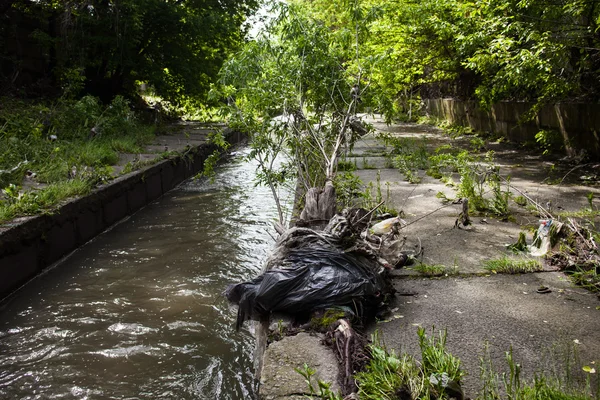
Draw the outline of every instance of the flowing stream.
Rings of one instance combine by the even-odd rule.
[[[215,181],[189,181],[81,248],[57,267],[27,285],[0,308],[0,399],[250,399],[256,397],[256,383],[253,379],[252,354],[254,342],[249,330],[234,331],[235,310],[229,307],[221,293],[228,284],[248,279],[258,274],[273,244],[271,222],[278,216],[268,188],[253,186],[256,165],[242,161],[242,155],[237,155],[219,170]]]

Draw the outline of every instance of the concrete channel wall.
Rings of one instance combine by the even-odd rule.
[[[585,150],[587,154],[596,160],[600,159],[600,104],[570,103],[547,105],[541,108],[534,118],[526,121],[528,114],[535,103],[521,102],[501,102],[492,106],[490,110],[484,110],[478,107],[476,102],[451,99],[429,99],[425,101],[428,114],[435,117],[446,120],[453,124],[468,126],[477,131],[498,133],[515,142],[535,142],[535,135],[541,130],[556,131],[562,138],[566,153],[571,156],[577,155],[581,150]]]
[[[186,156],[178,156],[117,178],[108,184],[100,186],[87,196],[69,201],[51,214],[18,219],[0,228],[0,300],[51,265],[124,218],[132,214],[161,196],[201,170],[207,157],[217,148],[211,144],[203,144],[188,152]],[[245,135],[232,131],[226,131],[226,138],[230,144],[237,144],[245,140]]]

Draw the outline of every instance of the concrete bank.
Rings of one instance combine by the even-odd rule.
[[[505,353],[512,349],[514,360],[522,366],[522,378],[531,381],[540,370],[554,370],[562,373],[572,367],[574,374],[582,374],[581,365],[574,367],[573,353],[578,351],[580,364],[600,365],[600,301],[596,294],[574,286],[563,273],[547,269],[538,273],[518,275],[496,275],[483,268],[485,261],[500,258],[507,254],[505,244],[516,242],[520,232],[528,226],[537,226],[539,217],[525,207],[510,201],[510,212],[516,222],[501,221],[486,215],[473,216],[471,225],[460,230],[454,226],[462,207],[457,204],[441,209],[444,204],[436,195],[440,191],[450,198],[456,197],[455,190],[421,170],[414,172],[422,179],[419,184],[410,184],[397,169],[390,167],[386,155],[388,148],[373,135],[367,135],[356,144],[349,160],[357,165],[355,173],[366,187],[371,183],[374,193],[380,190],[389,207],[402,211],[408,224],[402,231],[407,239],[405,249],[425,249],[420,261],[427,265],[447,266],[447,276],[428,278],[412,267],[394,270],[394,285],[398,294],[391,306],[392,316],[374,325],[367,334],[377,331],[387,348],[408,353],[420,359],[417,327],[448,331],[447,349],[462,361],[462,368],[468,373],[462,382],[467,398],[476,398],[483,385],[480,379],[480,357],[489,358],[499,374],[508,370]],[[535,153],[503,143],[486,143],[479,156],[492,149],[495,153],[494,160],[502,176],[510,176],[512,185],[556,213],[576,212],[587,207],[587,195],[592,192],[595,209],[600,195],[598,186],[584,186],[579,178],[589,172],[569,173],[572,166],[555,163]],[[261,399],[292,399],[309,394],[304,378],[293,369],[303,367],[304,363],[317,370],[317,376],[324,380],[339,368],[329,348],[320,344],[320,337],[310,336],[310,343],[323,356],[319,359],[311,358],[308,349],[305,356],[298,348],[309,339],[284,338],[275,349],[267,348],[261,379]],[[449,145],[456,148],[471,149],[470,137],[452,139],[433,127],[411,124],[387,125],[380,119],[376,118],[369,121],[378,130],[414,145],[422,144],[432,153],[438,146]],[[550,290],[540,293],[536,290],[542,286]],[[593,388],[597,378],[591,375]],[[532,235],[528,231],[527,236],[530,244]]]
[[[217,148],[208,142],[207,137],[214,127],[183,123],[178,134],[159,136],[154,144],[147,147],[147,154],[137,155],[140,160],[147,162],[161,158],[164,151],[174,151],[173,155],[167,159],[116,178],[110,182],[95,189],[87,196],[68,201],[50,214],[18,218],[0,227],[0,300],[56,262],[94,237],[161,196],[201,170],[207,157]],[[225,128],[226,138],[230,144],[237,144],[245,141],[245,135]],[[122,158],[125,162],[134,155],[125,155]],[[123,169],[123,165],[113,168],[117,172]]]

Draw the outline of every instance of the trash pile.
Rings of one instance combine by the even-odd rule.
[[[286,230],[277,241],[276,248],[267,262],[265,272],[251,281],[230,285],[225,292],[227,299],[238,306],[236,330],[247,320],[259,320],[275,313],[282,313],[298,319],[307,318],[316,311],[334,307],[350,308],[356,317],[362,320],[368,319],[384,306],[394,291],[388,277],[391,268],[404,265],[408,258],[408,253],[402,250],[405,239],[399,238],[399,232],[403,222],[399,217],[390,217],[372,226],[370,212],[360,208],[352,208],[332,217],[325,229],[320,231],[302,227],[296,227]]]
[[[585,226],[573,219],[569,218],[563,222],[551,218],[540,220],[531,245],[527,245],[525,235],[522,231],[516,244],[510,244],[507,248],[516,253],[526,253],[535,257],[544,257],[548,267],[566,272],[572,278],[575,283],[592,291],[600,293],[600,251],[597,244],[598,234],[595,229]],[[542,294],[548,291],[537,291]]]
[[[553,222],[550,226],[548,235],[550,244],[547,259],[548,264],[561,270],[566,272],[573,280],[577,284],[584,287],[590,291],[598,293],[600,298],[600,251],[597,244],[598,234],[596,230],[582,225],[573,219],[569,219],[562,223]]]

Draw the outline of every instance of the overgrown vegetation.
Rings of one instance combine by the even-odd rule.
[[[426,171],[426,174],[455,188],[457,192],[457,197],[468,199],[470,212],[488,213],[497,217],[502,220],[510,219],[509,201],[512,195],[510,188],[510,179],[501,177],[498,167],[494,163],[494,155],[491,151],[486,153],[484,157],[479,157],[466,150],[458,150],[450,146],[446,145],[430,150],[427,145],[427,139],[396,138],[390,135],[380,135],[383,141],[392,148],[389,155],[393,165],[404,175],[405,179],[411,183],[421,183],[420,171]],[[438,197],[448,202],[457,200],[447,197],[441,192]]]
[[[600,380],[594,378],[595,370],[589,366],[583,365],[577,358],[573,359],[570,351],[564,360],[564,370],[558,371],[545,371],[537,372],[532,382],[525,382],[522,378],[522,367],[513,357],[512,348],[505,352],[505,356],[508,372],[498,373],[491,360],[487,347],[484,354],[480,359],[480,380],[484,386],[476,399],[481,400],[495,400],[503,398],[521,400],[553,399],[558,400],[573,400],[596,399],[600,398],[599,386]],[[570,369],[576,368],[575,373]],[[596,385],[592,384],[595,379]]]
[[[212,98],[228,98],[228,105],[223,109],[233,127],[252,134],[250,157],[259,162],[258,182],[269,186],[278,205],[280,224],[285,224],[278,198],[278,187],[297,177],[302,194],[312,188],[322,188],[329,182],[335,182],[338,169],[338,157],[351,152],[353,144],[359,134],[368,131],[355,116],[361,96],[362,72],[346,67],[347,57],[360,51],[360,43],[365,39],[359,5],[351,2],[340,8],[339,12],[355,22],[350,40],[339,32],[328,29],[322,22],[312,18],[301,5],[293,1],[289,4],[278,3],[273,6],[274,19],[266,24],[264,32],[246,46],[226,63],[220,74],[220,85],[213,88]],[[358,183],[347,174],[337,181],[342,191],[342,203],[348,202]],[[275,159],[283,156],[288,161],[276,167]]]
[[[67,198],[88,193],[94,186],[112,179],[111,167],[118,161],[119,153],[140,153],[143,146],[154,139],[154,128],[140,123],[124,98],[117,96],[108,106],[104,106],[94,97],[87,96],[77,101],[63,99],[53,103],[30,102],[4,97],[0,109],[0,187],[2,191],[0,198],[0,223],[21,215],[30,215],[50,210],[54,205]]]
[[[445,1],[428,0],[417,2],[400,1],[363,0],[357,1],[364,26],[371,33],[361,47],[360,58],[354,68],[372,69],[371,89],[364,99],[388,114],[415,115],[414,109],[418,107],[418,95],[431,97],[450,96],[477,100],[485,106],[504,100],[530,101],[540,104],[567,98],[596,101],[600,94],[598,71],[600,39],[597,34],[600,10],[594,1],[565,0],[551,3],[540,0],[524,2],[467,2],[459,0]],[[343,7],[343,0],[300,1],[331,29],[344,31],[355,24],[345,16],[334,11]]]
[[[446,341],[447,335],[445,330],[437,333],[433,328],[430,337],[426,334],[425,329],[419,327],[417,333],[419,337],[419,345],[421,352],[421,363],[408,354],[397,355],[394,351],[387,351],[375,336],[373,343],[369,347],[372,359],[364,371],[358,373],[356,376],[359,398],[372,400],[406,398],[416,399],[435,398],[449,398],[463,392],[460,388],[460,380],[465,375],[461,368],[460,360],[450,354],[446,349]]]
[[[225,0],[217,2],[184,0],[175,2],[165,2],[161,0],[124,0],[116,2],[88,1],[75,1],[65,2],[50,0],[31,1],[15,0],[0,5],[0,87],[4,93],[33,96],[62,94],[74,98],[87,94],[101,98],[106,104],[119,94],[134,100],[140,83],[147,83],[159,97],[174,104],[206,102],[206,95],[223,62],[244,41],[245,31],[242,27],[247,17],[258,6],[255,0]]]
[[[355,375],[359,398],[367,400],[383,400],[410,399],[414,400],[437,399],[458,399],[466,398],[460,384],[465,372],[462,368],[460,359],[452,355],[446,348],[447,331],[436,331],[433,327],[429,336],[424,328],[418,327],[417,334],[419,338],[420,361],[415,357],[404,352],[399,354],[392,350],[388,350],[375,333],[369,348],[371,359],[366,368]],[[480,375],[481,389],[474,399],[481,400],[497,400],[505,398],[515,400],[535,400],[544,399],[567,400],[600,399],[600,380],[595,378],[596,369],[583,364],[571,350],[565,356],[565,370],[537,370],[532,381],[525,381],[522,377],[522,367],[513,357],[512,348],[505,352],[505,358],[507,371],[500,373],[493,363],[486,346],[480,360]],[[341,400],[342,396],[332,391],[330,384],[314,378],[315,370],[305,365],[303,369],[296,369],[306,380],[310,394],[322,399],[333,400]]]

